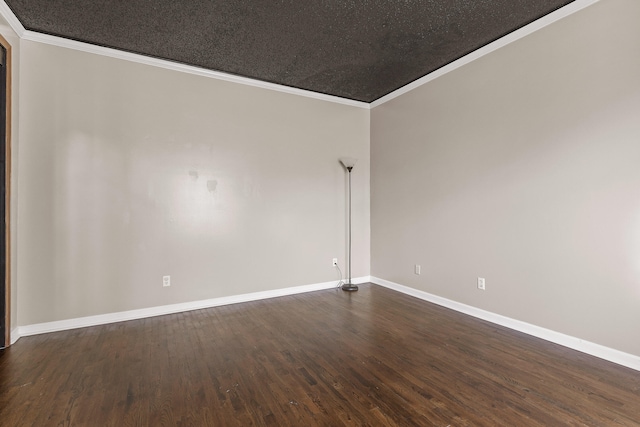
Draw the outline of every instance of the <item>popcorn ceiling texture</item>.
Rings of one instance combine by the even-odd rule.
[[[247,0],[129,0],[123,1],[49,0],[5,0],[23,25],[30,30],[192,65],[223,72],[359,101],[371,102],[573,1],[557,0],[338,0],[316,1],[284,0],[263,1]]]

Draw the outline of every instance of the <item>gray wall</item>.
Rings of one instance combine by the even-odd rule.
[[[640,142],[640,2],[633,0],[607,0],[596,4],[374,109],[371,118],[371,179],[372,275],[486,310],[640,356]],[[476,290],[476,277],[486,277],[487,291]],[[414,275],[414,264],[422,265],[422,275]]]
[[[333,281],[338,282],[338,272],[330,263],[334,256],[345,264],[346,175],[337,158],[344,156],[360,158],[353,175],[354,195],[353,277],[369,274],[369,110],[196,76],[23,40],[21,52],[21,85],[18,226],[18,324],[23,325]],[[162,275],[171,275],[172,287],[162,288]]]
[[[17,39],[5,24],[0,30],[15,46],[14,100],[13,193],[13,326],[330,281],[337,278],[329,259],[338,256],[345,263],[345,175],[336,159],[348,155],[361,159],[354,171],[354,276],[372,275],[640,356],[637,329],[640,319],[640,114],[639,3],[631,0],[610,0],[601,2],[373,110],[367,110],[194,76]],[[487,291],[476,290],[477,276],[487,277]],[[161,287],[161,275],[172,275],[172,288]],[[413,275],[413,264],[422,264],[422,276]],[[371,200],[371,245],[369,239],[369,193]],[[369,189],[369,147],[373,172]]]

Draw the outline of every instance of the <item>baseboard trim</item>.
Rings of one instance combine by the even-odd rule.
[[[152,317],[220,306],[266,299],[328,289],[337,287],[338,282],[332,281],[321,283],[243,294],[197,301],[146,308],[64,320],[21,326],[15,329],[11,333],[12,344],[22,337],[73,329]],[[351,279],[357,284],[370,282],[370,276]]]
[[[18,328],[15,328],[11,330],[10,335],[10,344],[13,345],[20,337]]]
[[[11,332],[11,345],[22,337],[73,329],[152,317],[220,306],[266,299],[334,288],[339,283],[333,281],[327,282],[210,299],[113,313],[15,327]],[[364,276],[351,279],[356,285],[370,282],[462,313],[570,348],[635,370],[640,371],[640,357],[564,334],[477,308],[373,276]]]
[[[372,276],[370,281],[375,284],[454,310],[492,323],[561,345],[629,368],[640,371],[640,357],[564,334],[477,308],[396,283],[387,280]]]

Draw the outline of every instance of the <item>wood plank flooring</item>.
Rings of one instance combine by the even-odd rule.
[[[23,338],[0,354],[0,426],[453,426],[640,426],[640,372],[635,371],[439,307],[376,285],[364,285],[354,294],[336,289]]]

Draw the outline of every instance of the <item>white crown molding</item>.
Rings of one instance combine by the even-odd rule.
[[[25,28],[23,26],[8,6],[4,0],[0,0],[0,14],[7,22],[13,31],[21,38],[22,38],[25,32]]]
[[[406,85],[376,100],[370,104],[370,108],[374,108],[392,100],[461,67],[505,46],[531,34],[553,23],[577,12],[600,1],[601,0],[575,0],[575,1],[547,15],[472,52],[434,71],[429,74]]]
[[[635,370],[640,372],[640,357],[564,334],[521,321],[487,311],[438,296],[376,277],[371,277],[371,282],[426,301],[502,326],[594,356]]]
[[[450,72],[566,17],[600,1],[601,0],[577,0],[481,48],[476,50],[441,68],[380,98],[371,103],[362,102],[281,85],[210,70],[146,56],[76,41],[26,30],[3,0],[0,0],[0,13],[7,21],[13,30],[23,39],[81,51],[186,73],[290,94],[367,109],[371,109],[383,104]]]
[[[99,46],[55,36],[40,33],[25,29],[4,1],[0,0],[0,13],[21,39],[55,46],[137,63],[209,78],[285,93],[335,103],[366,109],[370,108],[368,103],[286,86],[220,72],[161,59]]]
[[[370,109],[368,103],[348,99],[287,86],[234,75],[161,59],[77,41],[26,30],[23,35],[22,39],[108,57],[132,62],[180,72],[254,87],[300,96],[325,101],[361,108]]]
[[[334,281],[320,283],[238,295],[155,307],[78,318],[21,326],[11,331],[11,344],[15,343],[21,337],[86,327],[171,314],[226,305],[260,300],[315,291],[337,288],[339,282]],[[370,282],[370,276],[352,278],[353,283],[360,284]]]

